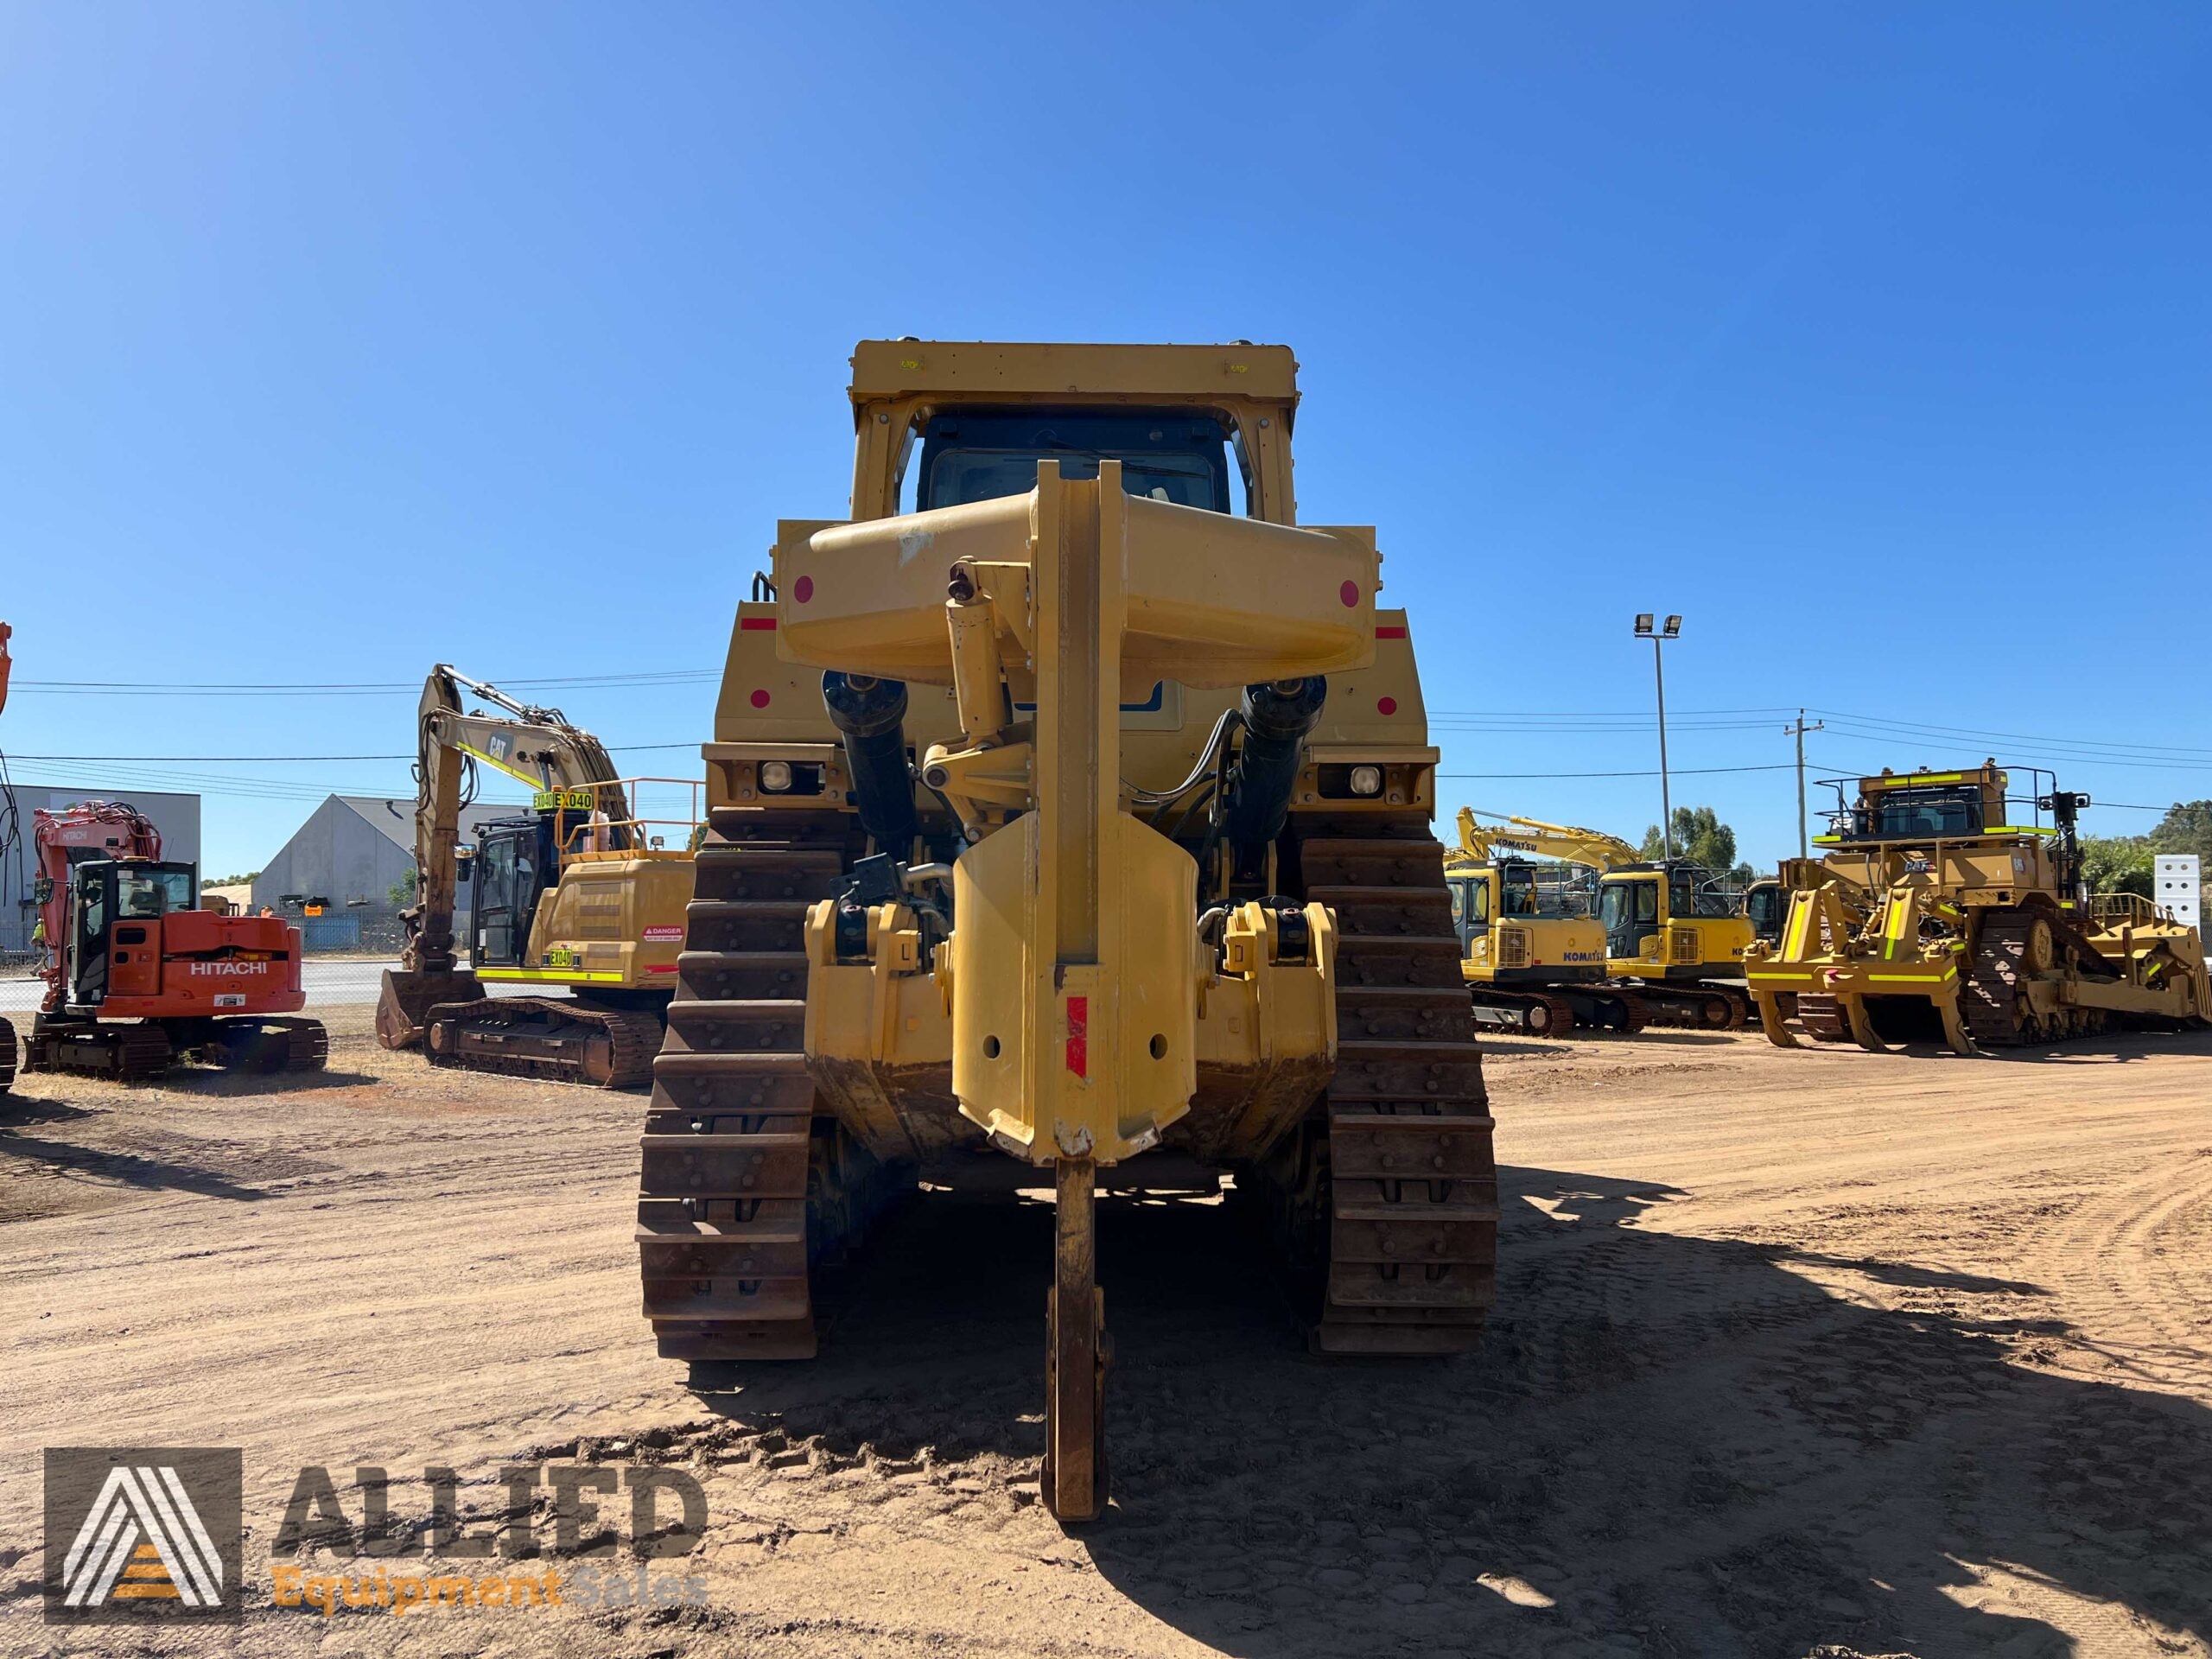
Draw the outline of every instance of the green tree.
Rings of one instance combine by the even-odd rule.
[[[2147,836],[2080,837],[2087,886],[2091,894],[2132,893],[2148,898],[2155,896],[2152,841]]]
[[[2153,852],[2197,855],[2209,872],[2212,872],[2212,800],[2202,799],[2173,804],[2147,837]]]
[[[401,880],[388,889],[387,898],[394,909],[403,909],[415,902],[418,884],[418,873],[410,868]]]
[[[1685,856],[1717,873],[1726,873],[1736,866],[1737,842],[1732,829],[1719,820],[1712,806],[1674,808],[1672,820],[1674,849],[1677,856]],[[1659,825],[1648,826],[1640,850],[1644,859],[1657,860],[1663,855],[1665,845]]]

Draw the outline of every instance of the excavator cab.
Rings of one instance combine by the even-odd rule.
[[[478,967],[524,967],[540,897],[558,881],[558,861],[550,815],[539,815],[531,818],[501,822],[487,826],[480,837],[474,860],[474,961]]]
[[[1744,915],[1752,924],[1755,938],[1772,944],[1780,939],[1789,904],[1789,891],[1776,878],[1766,878],[1752,882],[1744,892]]]
[[[1655,870],[1605,879],[1599,888],[1599,914],[1606,934],[1606,949],[1609,958],[1634,958],[1641,956],[1640,939],[1659,931],[1661,918],[1661,873]]]
[[[1486,871],[1446,871],[1446,881],[1451,897],[1452,920],[1463,958],[1471,955],[1475,940],[1487,936],[1491,918],[1491,875]]]
[[[66,968],[70,1006],[92,1008],[105,1001],[119,968],[125,975],[141,958],[158,963],[157,930],[146,926],[173,912],[193,910],[196,880],[193,865],[97,860],[79,863],[72,873],[71,920]]]

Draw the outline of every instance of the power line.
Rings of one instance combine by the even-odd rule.
[[[241,764],[377,761],[390,762],[413,762],[417,757],[414,753],[380,754],[271,755],[42,755],[17,753],[14,757],[16,760],[51,763],[97,763],[106,764],[184,762]],[[604,746],[612,753],[635,753],[697,748],[701,745],[697,741]]]
[[[1557,779],[1657,777],[1657,768],[1643,770],[1531,772],[1437,772],[1440,779]],[[1669,776],[1706,775],[1792,770],[1789,762],[1763,765],[1696,768],[1669,767]]]
[[[10,690],[27,694],[130,696],[378,696],[419,693],[422,682],[347,683],[191,683],[16,680]],[[604,689],[670,686],[720,679],[721,669],[661,671],[600,676],[505,679],[494,683],[515,690]]]

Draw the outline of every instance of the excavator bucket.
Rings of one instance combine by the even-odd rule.
[[[374,1022],[378,1041],[385,1049],[397,1050],[420,1047],[429,1010],[442,1004],[475,1001],[485,995],[474,973],[467,970],[434,972],[425,970],[387,969],[384,974]]]

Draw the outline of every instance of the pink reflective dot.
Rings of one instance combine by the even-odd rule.
[[[751,693],[750,699],[751,705],[756,709],[765,709],[770,702],[770,694],[766,689],[756,689]]]
[[[1341,602],[1347,607],[1356,607],[1359,602],[1360,590],[1356,582],[1347,580],[1341,585],[1340,593]]]
[[[795,601],[801,604],[810,602],[814,592],[814,584],[810,575],[802,575],[795,582],[792,591]]]
[[[1378,699],[1376,706],[1379,713],[1386,716],[1393,715],[1396,712],[1397,703],[1394,697],[1386,696]]]

